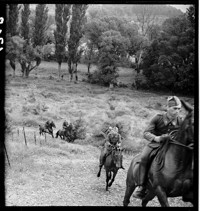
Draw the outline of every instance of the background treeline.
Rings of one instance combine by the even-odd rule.
[[[184,13],[170,6],[162,5],[69,5],[64,4],[56,5],[47,5],[43,4],[37,5],[16,5],[12,4],[7,6],[7,57],[14,71],[16,62],[20,63],[21,67],[22,75],[28,76],[31,70],[38,66],[42,60],[54,61],[58,62],[58,76],[61,77],[60,71],[62,62],[68,62],[68,70],[72,78],[77,69],[77,64],[81,62],[86,64],[88,68],[88,81],[92,83],[97,83],[108,86],[111,82],[117,85],[118,67],[131,67],[137,71],[137,75],[133,84],[136,88],[162,90],[189,94],[194,92],[195,27],[195,6],[193,5]],[[96,65],[96,69],[92,74],[90,70],[92,65]]]

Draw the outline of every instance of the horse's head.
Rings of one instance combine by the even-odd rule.
[[[114,149],[112,153],[113,153],[113,161],[117,168],[121,168],[122,164],[122,159],[123,155],[122,154],[121,149],[117,148],[115,149]]]
[[[183,130],[181,131],[185,134],[184,136],[185,140],[186,144],[185,142],[186,145],[193,144],[194,142],[194,110],[192,106],[188,103],[182,100],[181,101],[183,106],[187,112],[186,117],[184,119],[180,129]]]

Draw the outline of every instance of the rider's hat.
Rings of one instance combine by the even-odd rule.
[[[168,96],[167,103],[168,107],[174,107],[181,108],[181,102],[179,98],[175,96],[170,96],[169,98]]]

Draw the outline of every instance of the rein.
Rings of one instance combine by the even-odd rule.
[[[190,150],[193,150],[194,148],[194,144],[192,143],[188,145],[183,144],[175,140],[174,136],[172,135],[173,133],[178,131],[179,130],[175,130],[173,131],[169,134],[170,138],[170,143],[184,147]]]

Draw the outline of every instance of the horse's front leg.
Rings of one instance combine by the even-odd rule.
[[[111,180],[108,185],[110,187],[114,181],[117,173],[119,171],[117,170],[113,172],[113,176]]]
[[[53,139],[54,138],[53,134],[53,130],[51,129],[52,130],[48,129],[48,132],[51,136],[52,134]]]
[[[134,181],[132,181],[130,182],[132,183],[128,182],[127,181],[126,188],[124,199],[123,202],[123,206],[128,206],[128,205],[130,202],[130,198],[135,188],[135,184]]]
[[[166,193],[161,186],[157,186],[155,192],[160,203],[161,207],[169,207],[169,205]]]
[[[108,191],[109,183],[110,178],[111,180],[111,172],[110,171],[106,171],[106,191]]]

